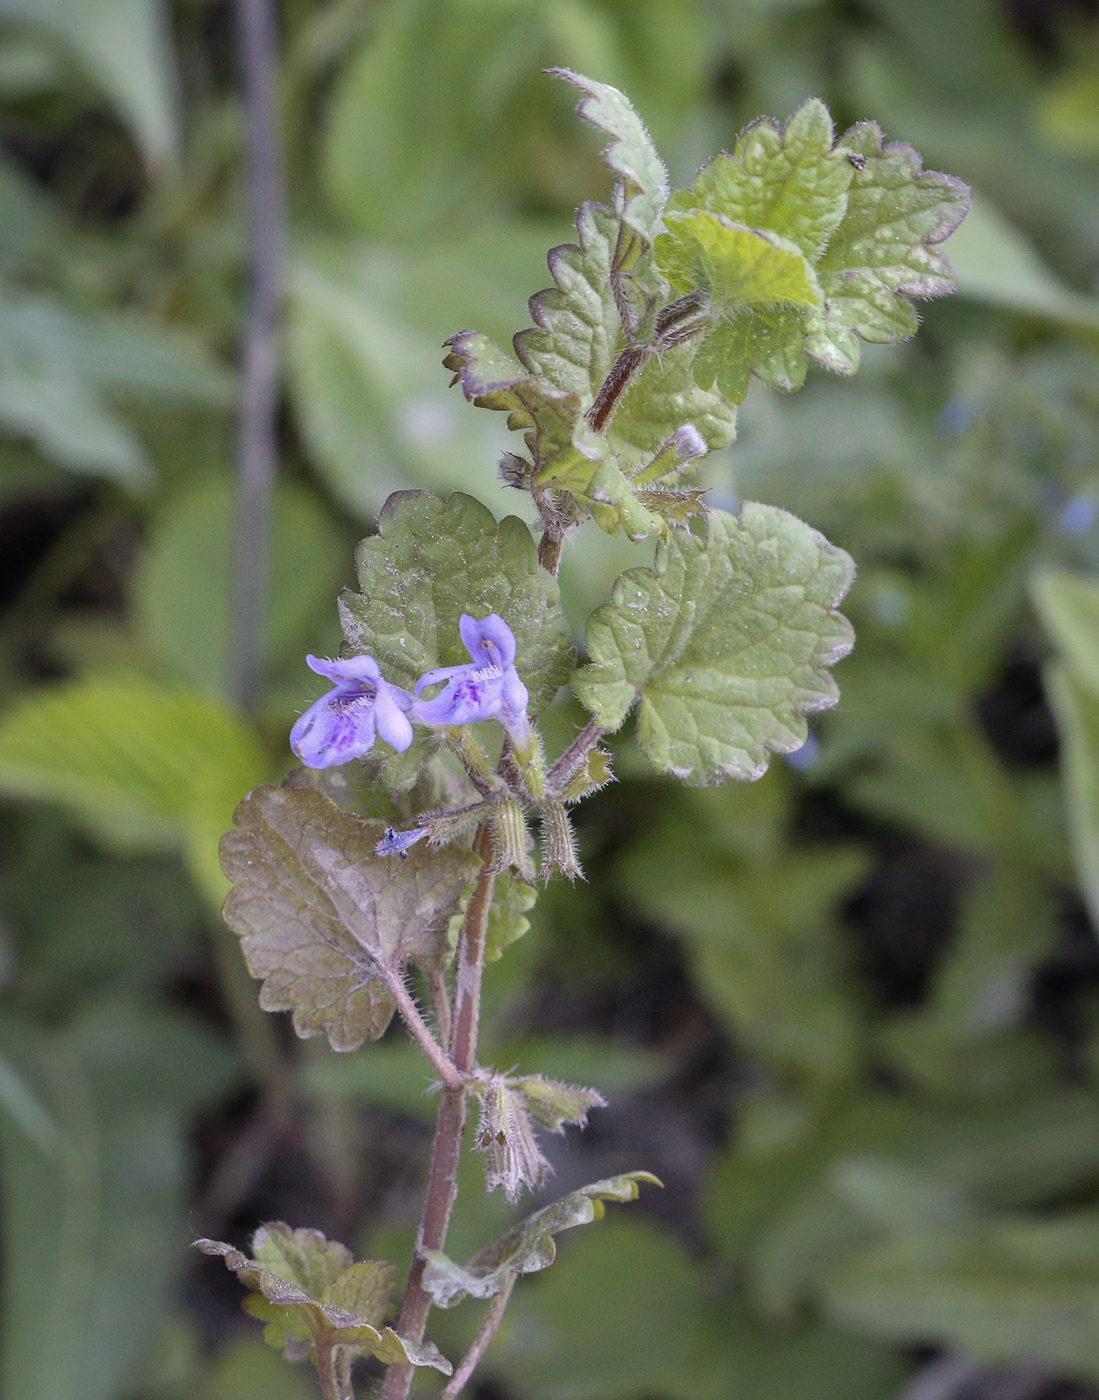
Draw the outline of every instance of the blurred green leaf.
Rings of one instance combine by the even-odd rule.
[[[0,721],[0,790],[27,797],[56,801],[70,808],[96,835],[120,851],[184,849],[200,885],[218,903],[225,887],[216,865],[216,838],[228,823],[235,798],[265,772],[267,763],[255,736],[241,720],[210,700],[178,688],[166,689],[136,678],[119,681],[92,679],[50,686],[24,696]]]
[[[908,1344],[939,1337],[983,1363],[1045,1364],[1057,1370],[1088,1377],[1099,1376],[1099,1347],[1096,1342],[1099,1315],[1099,1218],[1094,1213],[1078,1212],[1040,1220],[989,1218],[967,1227],[903,1235],[862,1251],[830,1270],[823,1284],[824,1303],[831,1316],[841,1324]]]
[[[237,1078],[237,1061],[224,1045],[191,1018],[161,1009],[154,1012],[117,1005],[90,1011],[67,1030],[48,1030],[6,1014],[0,1027],[0,1049],[58,1126],[53,1151],[46,1155],[8,1115],[0,1114],[5,1251],[3,1305],[0,1314],[0,1374],[5,1394],[33,1400],[111,1400],[127,1390],[170,1301],[182,1264],[177,1246],[183,1230],[188,1186],[185,1145],[188,1119],[198,1106],[216,1101]]]
[[[1033,246],[991,203],[977,195],[971,213],[951,242],[950,251],[958,276],[958,288],[961,295],[1011,311],[1046,319],[1093,335],[1099,331],[1099,300],[1075,291],[1063,284],[1050,272]]]
[[[235,485],[227,476],[200,477],[167,498],[153,514],[147,544],[133,581],[135,620],[148,649],[198,691],[215,698],[229,695],[234,640],[235,577],[234,572]],[[276,491],[273,524],[271,589],[264,648],[269,670],[292,665],[298,671],[314,625],[341,580],[342,538],[315,495],[294,482],[282,482]]]
[[[144,446],[115,404],[128,398],[155,397],[220,405],[228,401],[232,380],[195,338],[135,314],[77,315],[52,296],[0,289],[0,422],[11,433],[30,438],[46,456],[73,471],[106,476],[134,489],[150,483],[150,467]]]
[[[1064,791],[1074,855],[1082,893],[1093,920],[1099,921],[1099,696],[1089,685],[1081,683],[1077,673],[1065,666],[1055,666],[1046,671],[1047,692],[1056,716],[1063,749],[1061,761]]]
[[[176,164],[181,153],[177,83],[167,7],[162,0],[98,0],[94,3],[66,0],[0,0],[0,19],[26,22],[40,28],[67,49],[90,77],[112,101],[133,134],[152,170],[160,172]]]
[[[1099,151],[1099,66],[1089,55],[1056,75],[1045,91],[1038,106],[1037,117],[1041,132],[1050,144],[1069,154],[1090,156]]]
[[[1060,569],[1044,568],[1036,574],[1032,583],[1032,596],[1042,622],[1066,664],[1080,685],[1099,695],[1099,579],[1085,574]]]

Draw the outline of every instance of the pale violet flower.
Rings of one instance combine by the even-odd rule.
[[[384,682],[374,658],[365,655],[343,660],[325,660],[308,655],[305,661],[314,672],[334,682],[334,687],[314,703],[295,723],[290,733],[290,746],[306,767],[323,768],[339,765],[364,755],[372,748],[377,734],[399,752],[406,751],[413,741],[413,730],[407,715],[414,698],[401,688]]]
[[[425,687],[446,680],[445,688],[433,699],[426,701],[417,699],[413,707],[414,717],[429,725],[459,725],[495,718],[502,724],[521,751],[530,745],[530,728],[526,713],[528,693],[514,666],[516,643],[510,627],[494,612],[479,621],[467,615],[461,617],[459,627],[462,640],[473,661],[467,664],[435,669],[425,674],[416,685],[417,698]]]

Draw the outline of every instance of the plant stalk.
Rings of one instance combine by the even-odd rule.
[[[464,1090],[463,1081],[454,1064],[435,1040],[419,1012],[399,972],[394,969],[386,969],[386,984],[397,1005],[398,1010],[407,1028],[439,1075],[445,1089],[455,1094]]]
[[[498,1330],[518,1276],[511,1274],[505,1287],[493,1300],[482,1325],[468,1352],[440,1395],[439,1400],[455,1400],[468,1382]]]
[[[457,1090],[444,1087],[437,1118],[417,1243],[397,1327],[398,1335],[415,1344],[421,1342],[433,1300],[422,1286],[425,1263],[422,1251],[443,1249],[457,1189],[457,1179],[466,1115],[467,1094],[464,1085]],[[454,1009],[449,1049],[451,1063],[459,1074],[468,1074],[475,1068],[485,941],[494,884],[492,844],[486,827],[480,828],[473,847],[483,862],[459,937],[454,985]],[[412,1384],[413,1367],[393,1363],[387,1368],[379,1400],[406,1400]]]
[[[231,683],[232,699],[246,714],[255,711],[262,679],[263,647],[269,581],[272,504],[277,464],[278,345],[284,217],[284,186],[276,122],[276,94],[278,47],[273,0],[236,0],[235,7],[247,130],[247,170],[250,209],[251,279],[248,315],[242,350],[242,390],[238,436],[239,467],[236,536],[236,610]]]

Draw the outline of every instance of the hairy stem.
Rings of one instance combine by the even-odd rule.
[[[278,334],[284,215],[284,193],[275,114],[277,58],[276,20],[272,0],[235,0],[246,119],[251,239],[251,282],[249,310],[243,348],[243,382],[239,424],[235,638],[233,652],[232,699],[247,712],[255,708],[262,674],[262,645],[270,568],[270,528],[277,459],[276,420],[278,389]]]
[[[428,981],[439,1040],[443,1046],[449,1045],[451,1033],[451,1011],[449,995],[443,971],[434,971],[428,974]]]
[[[553,795],[558,796],[562,788],[579,769],[590,752],[597,745],[605,730],[592,718],[569,747],[555,762],[547,775],[546,782],[547,791]]]
[[[454,1064],[435,1040],[414,1002],[399,971],[388,967],[385,972],[386,985],[407,1028],[439,1075],[445,1088],[454,1093],[463,1092],[464,1083]]]
[[[422,1285],[425,1262],[421,1251],[443,1249],[457,1189],[457,1178],[466,1114],[466,1091],[461,1081],[458,1090],[444,1087],[436,1123],[416,1249],[397,1327],[400,1336],[413,1343],[421,1342],[433,1301]],[[494,884],[492,844],[486,828],[480,828],[473,848],[482,860],[482,868],[469,903],[458,944],[454,989],[454,1014],[449,1045],[450,1061],[459,1075],[467,1074],[475,1068],[485,941]],[[413,1367],[393,1363],[387,1369],[379,1400],[406,1400],[412,1384]]]
[[[349,1391],[345,1392],[341,1384],[335,1354],[337,1349],[329,1345],[317,1344],[316,1349],[316,1363],[322,1394],[325,1400],[354,1400]]]
[[[653,352],[654,346],[647,344],[635,345],[626,345],[611,368],[586,416],[589,424],[596,431],[602,431],[611,418],[618,403],[635,374],[643,367]]]
[[[468,1382],[498,1330],[515,1284],[517,1275],[511,1274],[503,1290],[494,1298],[483,1323],[468,1352],[440,1395],[439,1400],[455,1400]]]

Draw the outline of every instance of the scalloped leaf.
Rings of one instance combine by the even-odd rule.
[[[375,848],[385,832],[385,823],[349,817],[317,789],[260,785],[243,800],[235,813],[236,830],[222,838],[222,866],[234,886],[223,907],[225,921],[238,936],[251,975],[263,981],[259,1003],[267,1011],[292,1010],[295,1030],[303,1039],[324,1032],[335,1051],[352,1050],[384,1033],[396,1008],[386,978],[409,962],[431,971],[448,957],[446,924],[464,889],[480,866],[470,850],[452,846],[441,850],[413,847],[405,858],[376,856]]]
[[[460,1267],[440,1251],[423,1251],[426,1266],[422,1282],[438,1307],[451,1308],[468,1297],[488,1299],[502,1292],[514,1275],[537,1272],[553,1264],[557,1252],[554,1236],[562,1231],[602,1219],[605,1201],[627,1202],[637,1198],[642,1181],[661,1186],[659,1179],[646,1171],[637,1171],[598,1181],[572,1192],[533,1214],[504,1234],[498,1241]]]
[[[939,246],[957,227],[970,209],[970,190],[961,180],[922,168],[920,157],[911,146],[899,143],[885,145],[878,125],[864,122],[850,129],[840,140],[855,169],[843,219],[816,266],[825,302],[821,315],[809,318],[806,352],[827,368],[850,375],[858,368],[859,338],[870,343],[892,343],[914,335],[919,324],[908,298],[924,299],[948,294],[957,286],[953,268]]]
[[[590,663],[573,676],[573,689],[603,728],[616,730],[640,699],[639,738],[652,765],[693,785],[712,786],[729,777],[754,780],[765,771],[771,753],[792,751],[807,739],[806,714],[835,704],[839,692],[826,668],[849,652],[854,637],[849,624],[836,610],[855,574],[851,557],[795,517],[775,507],[746,502],[739,519],[717,510],[707,514],[704,535],[676,534],[658,546],[654,569],[632,569],[618,579],[610,603],[595,610],[586,625]]]
[[[508,624],[517,642],[515,665],[529,692],[531,713],[541,712],[567,680],[574,663],[570,629],[561,609],[558,582],[539,566],[536,546],[528,525],[513,515],[498,522],[488,509],[473,498],[457,492],[444,500],[422,491],[402,491],[390,496],[379,517],[379,533],[361,542],[355,557],[361,592],[344,591],[340,600],[341,619],[351,651],[373,655],[387,679],[411,691],[424,672],[437,667],[469,663],[458,629],[462,613],[481,618],[494,611]]]
[[[683,294],[708,287],[710,273],[697,253],[694,224],[683,224],[684,217],[704,212],[760,234],[774,234],[798,248],[816,274],[820,294],[817,303],[762,306],[732,320],[717,307],[694,365],[701,385],[717,383],[728,396],[742,402],[751,373],[772,386],[789,391],[803,383],[807,356],[839,373],[853,374],[859,359],[858,339],[889,344],[914,334],[918,322],[908,298],[941,295],[954,289],[954,273],[938,246],[955,229],[969,208],[969,191],[959,180],[923,169],[916,153],[907,145],[883,145],[880,129],[870,122],[855,126],[834,144],[831,119],[822,103],[812,99],[797,110],[782,129],[766,118],[747,128],[732,155],[721,154],[702,169],[692,188],[672,195],[666,220],[670,232],[657,239],[654,249],[657,266]],[[734,265],[726,273],[735,280]]]
[[[667,171],[640,118],[626,96],[617,89],[564,68],[547,69],[550,75],[563,78],[586,95],[577,108],[579,117],[612,138],[603,153],[603,161],[618,179],[615,207],[624,224],[648,246],[658,229],[668,194]]]
[[[224,1242],[199,1238],[194,1245],[205,1254],[222,1257],[226,1265],[253,1293],[244,1302],[245,1310],[265,1323],[264,1340],[291,1360],[299,1360],[321,1348],[348,1347],[355,1356],[377,1356],[382,1362],[432,1367],[449,1375],[453,1369],[432,1344],[409,1343],[384,1323],[395,1278],[394,1266],[376,1259],[355,1263],[346,1247],[311,1229],[294,1229],[277,1222],[261,1226],[252,1239],[253,1259]]]

